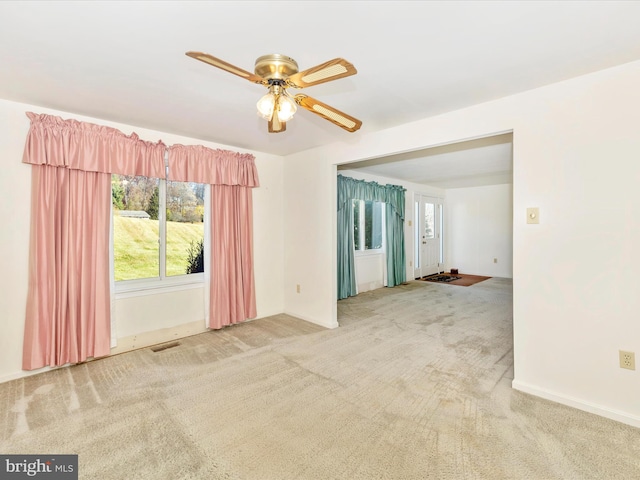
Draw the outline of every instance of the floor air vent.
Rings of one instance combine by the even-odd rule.
[[[177,342],[172,342],[159,345],[155,346],[156,347],[151,347],[152,352],[158,352],[175,347],[180,345],[180,343],[176,341]]]

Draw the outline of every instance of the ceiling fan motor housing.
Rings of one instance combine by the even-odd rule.
[[[255,63],[255,74],[268,80],[279,79],[285,79],[292,75],[298,73],[298,65],[296,61],[288,56],[277,54],[269,54],[258,58]]]

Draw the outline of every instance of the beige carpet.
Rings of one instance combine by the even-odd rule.
[[[468,289],[417,281],[391,289],[381,289],[338,302],[340,329],[328,330],[282,315],[180,340],[182,345],[157,352],[145,349],[0,385],[0,453],[79,453],[81,479],[631,479],[640,478],[640,430],[511,390],[512,334],[510,281],[493,278]]]

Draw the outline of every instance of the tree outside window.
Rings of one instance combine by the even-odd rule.
[[[168,182],[163,179],[117,175],[113,175],[112,179],[114,274],[116,281],[139,279],[159,278],[203,272],[204,268],[203,256],[204,248],[204,185],[190,182]],[[166,212],[164,216],[159,212]]]

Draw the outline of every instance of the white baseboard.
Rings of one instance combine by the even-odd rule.
[[[339,327],[338,321],[332,323],[328,323],[298,314],[297,313],[285,310],[283,313],[302,320],[321,326],[325,328],[331,329]]]
[[[543,398],[548,400],[607,418],[635,427],[640,428],[640,417],[631,414],[588,402],[583,400],[537,387],[520,381],[514,380],[511,387],[519,391]]]

